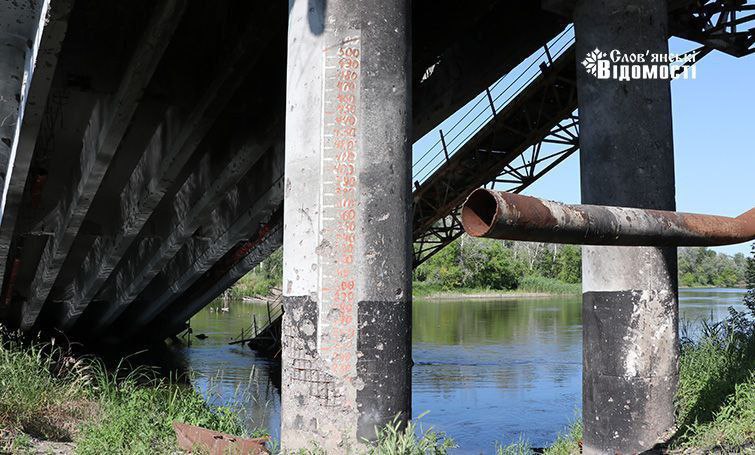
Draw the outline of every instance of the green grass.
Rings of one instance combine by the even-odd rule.
[[[228,296],[232,298],[238,298],[258,296],[266,296],[270,294],[271,288],[282,288],[282,261],[283,253],[282,248],[279,248],[257,266],[237,281],[228,291]]]
[[[543,453],[547,455],[573,455],[581,453],[580,442],[582,440],[583,430],[581,420],[578,420],[569,426],[566,432],[558,435],[556,441],[550,446],[544,449]],[[505,446],[498,444],[496,446],[496,455],[531,455],[535,453],[529,442],[520,436],[518,440]]]
[[[419,298],[434,295],[450,294],[454,295],[477,294],[506,294],[529,293],[538,293],[559,295],[576,294],[581,294],[581,283],[566,283],[556,279],[533,275],[534,276],[526,276],[522,278],[517,288],[512,290],[499,290],[488,288],[463,288],[445,289],[440,285],[417,281],[413,282],[412,296]]]
[[[429,284],[425,282],[414,282],[412,286],[412,296],[418,298],[432,296],[445,295],[458,296],[477,294],[515,294],[523,291],[518,289],[512,290],[499,290],[488,288],[466,287],[447,289],[435,284]]]
[[[16,341],[15,335],[0,332],[0,434],[9,434],[0,443],[0,452],[22,453],[30,444],[30,437],[56,441],[74,441],[78,454],[171,454],[176,452],[176,441],[171,422],[177,421],[242,436],[259,436],[259,433],[247,435],[241,423],[240,409],[208,405],[200,394],[184,382],[159,377],[154,371],[142,367],[127,371],[121,364],[114,370],[108,370],[99,362],[91,359],[75,360],[53,346]]]
[[[496,446],[496,455],[529,455],[533,453],[532,447],[529,442],[520,435],[518,440],[505,446],[497,443]]]
[[[230,298],[239,299],[244,297],[261,296],[265,296],[269,295],[271,288],[281,288],[281,281],[273,278],[267,278],[253,273],[249,273],[245,275],[227,291]]]
[[[377,429],[377,440],[369,446],[365,453],[369,455],[446,455],[450,449],[457,447],[454,441],[441,432],[437,432],[431,429],[424,430],[418,426],[418,421],[426,414],[422,414],[416,420],[408,422],[405,426],[396,418],[382,429]],[[421,434],[418,438],[417,433]]]
[[[583,426],[581,420],[578,420],[571,424],[566,432],[558,435],[556,441],[549,447],[545,449],[544,454],[549,455],[563,455],[580,454],[580,442],[583,437]]]
[[[755,328],[752,321],[735,314],[727,320],[717,323],[703,323],[702,337],[696,341],[685,340],[682,345],[682,353],[680,363],[680,383],[676,398],[677,419],[680,429],[672,442],[672,447],[680,449],[699,448],[715,448],[734,452],[742,447],[755,444]]]
[[[175,435],[172,425],[173,420],[236,435],[247,436],[239,418],[239,410],[227,407],[213,407],[208,405],[201,395],[185,384],[158,377],[150,370],[138,368],[119,378],[117,372],[108,372],[98,365],[94,370],[95,383],[94,394],[100,403],[103,418],[84,424],[77,440],[77,454],[121,453],[135,454],[174,453],[176,448]]]
[[[22,435],[17,438],[13,437],[0,442],[0,450],[8,450],[8,445],[19,446],[30,435],[40,438],[52,438],[60,440],[70,440],[72,430],[68,423],[91,413],[91,409],[87,404],[86,384],[87,380],[82,364],[64,356],[53,346],[48,346],[44,349],[38,345],[24,346],[15,334],[6,334],[0,331],[0,430],[4,430],[12,435]]]

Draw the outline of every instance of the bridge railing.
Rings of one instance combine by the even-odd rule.
[[[473,136],[493,119],[495,114],[506,106],[540,74],[542,65],[547,65],[567,50],[574,42],[573,25],[569,25],[539,51],[529,57],[511,71],[500,78],[483,92],[414,144],[413,149],[413,178],[415,186],[419,186],[431,176]]]

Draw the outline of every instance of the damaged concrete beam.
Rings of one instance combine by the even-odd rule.
[[[133,54],[116,93],[111,97],[101,99],[94,108],[87,129],[84,133],[81,151],[78,157],[79,162],[69,184],[68,193],[60,199],[54,215],[47,219],[47,229],[54,233],[46,244],[31,284],[29,298],[24,302],[21,329],[28,329],[34,324],[41,309],[76,238],[93,199],[125,134],[145,90],[181,18],[185,0],[164,0],[155,4],[151,19]]]
[[[194,234],[197,229],[207,223],[211,214],[227,195],[228,191],[241,180],[270,147],[275,135],[276,119],[268,118],[267,124],[257,124],[257,131],[239,133],[225,143],[204,145],[205,150],[201,160],[172,199],[166,202],[164,209],[152,216],[144,231],[103,288],[103,292],[97,299],[103,301],[87,321],[87,331],[93,335],[99,333],[115,321]],[[209,153],[211,147],[215,152]]]
[[[282,143],[270,149],[257,165],[229,192],[225,199],[213,213],[212,221],[204,235],[210,238],[208,242],[198,243],[199,247],[187,248],[180,250],[145,290],[137,301],[122,316],[123,324],[117,324],[128,328],[122,331],[125,338],[141,329],[175,300],[180,298],[192,285],[237,244],[247,240],[251,234],[257,232],[263,224],[267,222],[283,201],[283,162]],[[273,181],[274,175],[279,177]]]
[[[91,248],[71,286],[71,296],[61,300],[60,328],[68,330],[100,291],[143,228],[158,205],[175,183],[181,172],[251,69],[258,61],[272,34],[264,33],[251,19],[246,32],[238,39],[236,47],[229,54],[212,78],[205,93],[198,97],[194,106],[187,113],[175,108],[168,109],[164,119],[158,127],[120,195],[120,210],[122,223],[118,225],[118,231],[110,236],[104,237]]]
[[[4,92],[2,96],[12,100],[19,99],[14,104],[16,110],[13,114],[13,107],[3,108],[16,119],[10,123],[8,117],[4,116],[3,126],[13,124],[12,135],[6,137],[5,132],[10,130],[3,128],[3,135],[0,147],[8,147],[7,168],[3,181],[2,196],[2,219],[0,223],[0,278],[3,283],[0,304],[0,313],[6,312],[13,296],[6,275],[9,258],[12,258],[11,249],[34,150],[36,145],[60,51],[67,31],[69,15],[74,0],[52,0],[45,11],[42,7],[42,2],[20,3],[15,6],[22,8],[32,5],[37,5],[38,10],[32,12],[32,30],[24,43],[31,42],[32,47],[24,51],[24,69],[19,80],[14,82],[18,87],[3,85],[10,92]],[[18,22],[13,20],[13,15],[3,11],[2,17],[10,21],[3,26],[4,31],[15,36],[19,35]],[[14,64],[12,59],[2,58],[10,67]],[[14,49],[9,48],[5,52],[18,52]],[[6,3],[6,7],[12,7],[12,3]],[[2,74],[9,74],[13,71],[6,71]]]
[[[272,219],[262,226],[255,234],[237,248],[230,251],[220,259],[188,288],[184,293],[179,295],[168,307],[137,334],[140,341],[160,341],[183,330],[186,322],[195,314],[219,296],[243,276],[283,245],[283,223],[281,217],[276,217],[283,209],[279,207]]]

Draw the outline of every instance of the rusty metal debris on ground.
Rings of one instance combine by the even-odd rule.
[[[740,243],[755,239],[755,208],[735,218],[720,216],[647,209],[589,205],[569,205],[511,193],[479,189],[471,193],[462,207],[462,223],[466,232],[471,236],[501,239],[593,245],[637,246],[710,246]]]
[[[176,434],[178,444],[181,449],[190,453],[197,450],[201,453],[205,453],[209,452],[210,455],[222,455],[226,454],[243,455],[270,454],[264,444],[269,441],[269,437],[255,438],[243,438],[215,431],[200,427],[177,422],[173,422],[173,427]]]

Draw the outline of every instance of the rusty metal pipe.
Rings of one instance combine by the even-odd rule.
[[[755,208],[735,218],[719,216],[657,210],[591,205],[569,205],[511,193],[479,189],[471,193],[462,207],[462,223],[466,232],[475,237],[544,242],[592,245],[639,246],[711,246],[741,243],[755,239]]]

